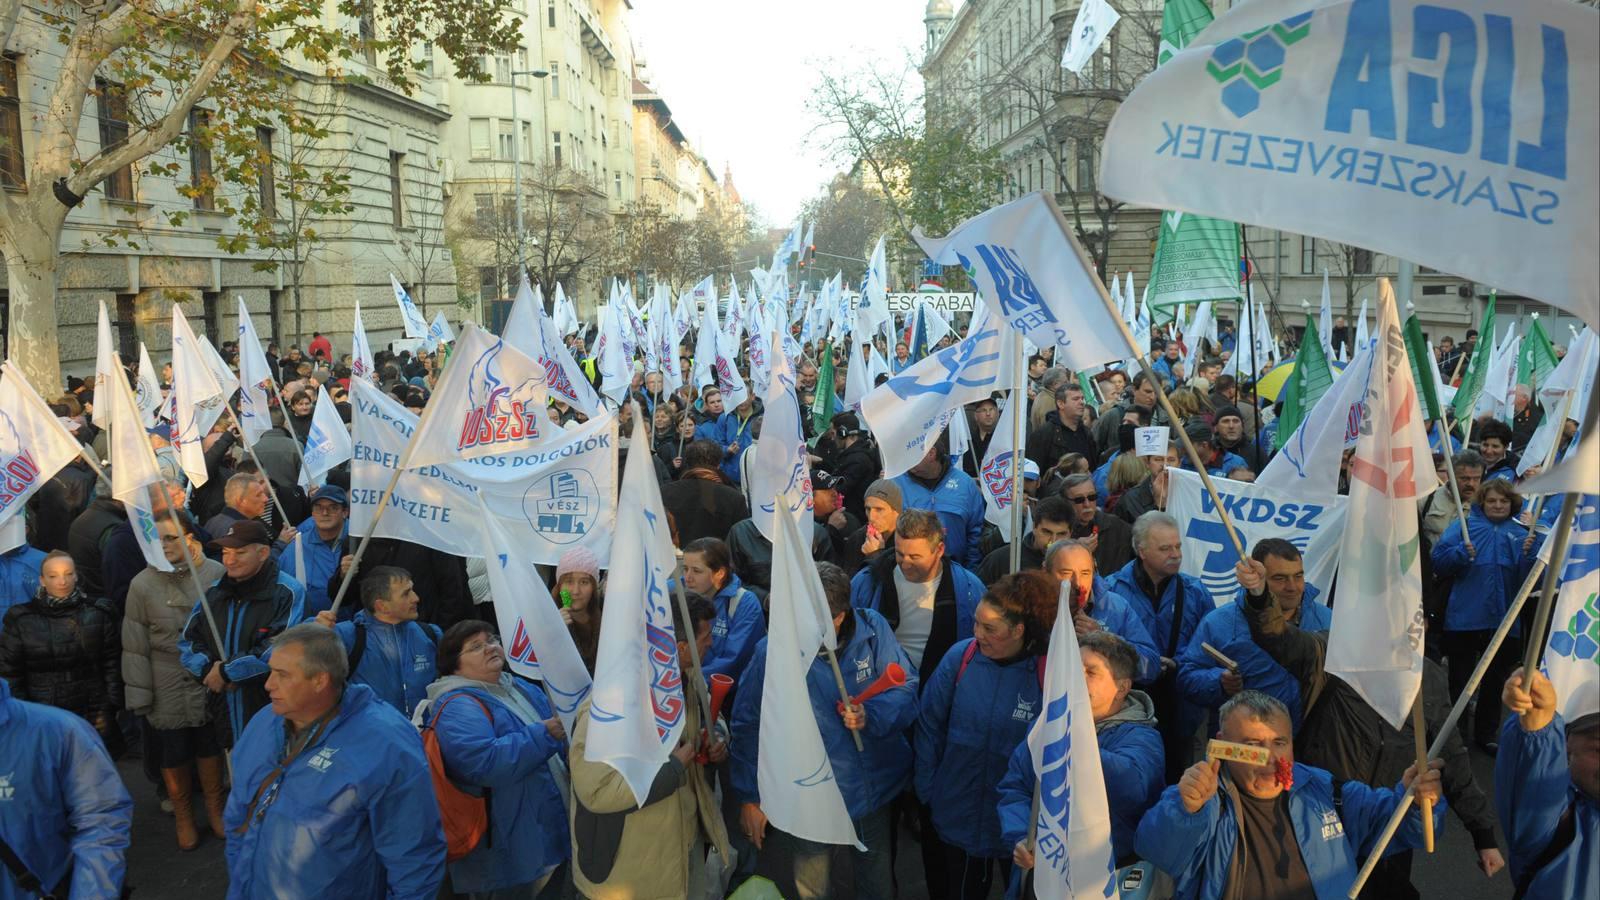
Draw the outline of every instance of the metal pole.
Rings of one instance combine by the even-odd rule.
[[[1523,661],[1523,671],[1529,673],[1534,672],[1543,651],[1544,633],[1550,619],[1555,598],[1556,586],[1565,563],[1574,518],[1579,497],[1578,493],[1568,493],[1564,496],[1562,508],[1557,523],[1549,566],[1546,570],[1540,600],[1529,627],[1525,631],[1524,638],[1526,642]]]

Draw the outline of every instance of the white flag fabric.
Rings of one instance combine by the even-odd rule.
[[[1415,503],[1439,486],[1403,340],[1394,297],[1387,279],[1380,279],[1374,360],[1350,471],[1347,526],[1340,553],[1341,565],[1333,606],[1338,610],[1328,641],[1326,669],[1341,677],[1396,729],[1403,727],[1421,684],[1425,621],[1422,599],[1419,523]]]
[[[353,324],[351,374],[353,380],[368,380],[375,381],[377,377],[373,352],[364,325],[358,300],[355,306]]]
[[[562,340],[558,325],[545,315],[528,280],[524,276],[502,331],[502,338],[509,345],[534,359],[544,368],[549,395],[566,403],[587,417],[593,417],[600,412],[600,400],[593,387]]]
[[[1187,346],[1187,352],[1183,360],[1185,378],[1193,378],[1196,373],[1196,363],[1200,358],[1201,346],[1204,341],[1216,339],[1216,325],[1213,313],[1213,301],[1202,301],[1198,306],[1195,316],[1183,333]]]
[[[1058,615],[1051,633],[1043,687],[1043,711],[1029,731],[1027,743],[1038,782],[1039,807],[1036,821],[1035,868],[1035,894],[1040,897],[1098,900],[1115,895],[1115,867],[1111,842],[1110,816],[1091,704],[1086,690],[1083,667],[1070,605],[1070,583],[1063,583],[1058,603]]]
[[[852,347],[849,364],[846,373],[846,381],[843,399],[846,411],[859,411],[861,402],[872,389],[873,363],[871,356],[873,351],[865,336],[871,333],[863,330],[860,337]],[[861,353],[863,349],[868,350],[866,354]]]
[[[869,334],[877,330],[891,316],[887,303],[887,292],[888,274],[886,258],[886,234],[879,238],[871,256],[863,279],[860,305],[857,311],[857,319],[862,331]]]
[[[768,346],[771,342],[772,326],[767,322],[761,306],[757,305],[752,311],[751,326],[746,346],[749,377],[748,388],[759,396],[766,397],[769,391],[774,373],[771,352]]]
[[[717,332],[712,335],[713,358],[712,371],[716,383],[723,397],[725,408],[731,411],[750,397],[749,388],[743,377],[738,370],[736,362],[738,337],[724,332]]]
[[[238,311],[238,325],[240,397],[238,413],[242,436],[246,444],[253,447],[260,437],[272,429],[269,387],[276,379],[269,366],[243,297],[237,297]]]
[[[1332,335],[1333,325],[1329,279],[1329,271],[1324,267],[1322,291],[1319,311],[1318,332],[1323,348],[1325,357],[1331,361],[1334,357],[1334,348],[1332,344]]]
[[[1014,539],[1011,530],[1012,509],[1014,501],[1015,473],[1014,467],[1021,454],[1014,449],[1014,427],[1018,407],[1025,407],[1025,403],[1007,402],[993,433],[977,479],[985,504],[985,519],[999,529],[1003,540],[1008,544]]]
[[[407,458],[409,468],[530,450],[559,430],[547,416],[545,372],[542,365],[469,321],[465,327],[428,403]]]
[[[1556,691],[1558,710],[1565,721],[1570,724],[1583,716],[1600,712],[1600,497],[1590,494],[1579,497],[1565,566],[1561,574],[1561,584],[1544,657],[1544,668]]]
[[[1343,451],[1355,446],[1375,357],[1375,349],[1369,345],[1347,365],[1305,417],[1298,429],[1285,440],[1282,448],[1268,463],[1255,482],[1281,493],[1321,498],[1336,494]]]
[[[100,391],[107,389],[111,378],[116,374],[112,355],[115,349],[108,311],[103,299],[99,304],[97,327],[97,351],[94,384],[95,398],[101,402],[96,403],[91,418],[92,423],[103,428],[110,420],[110,412],[105,407],[105,401],[100,399]]]
[[[109,454],[112,496],[124,504],[132,532],[148,565],[162,571],[173,571],[174,567],[166,560],[155,521],[149,487],[164,483],[147,431],[139,424],[140,413],[126,379],[116,379],[109,384],[101,402],[107,405],[110,428]]]
[[[514,673],[542,683],[564,728],[571,734],[579,706],[589,693],[593,683],[569,631],[532,560],[515,545],[495,514],[479,499],[480,551],[488,574],[495,613],[508,663]]]
[[[1540,387],[1538,401],[1545,411],[1542,421],[1522,451],[1517,470],[1519,477],[1531,467],[1544,465],[1567,419],[1576,420],[1581,426],[1594,390],[1600,354],[1600,342],[1592,329],[1587,328],[1571,343],[1566,354]]]
[[[0,523],[20,513],[28,499],[63,467],[80,454],[80,445],[16,367],[7,360],[0,368],[0,474]]]
[[[303,467],[299,477],[301,487],[309,488],[322,484],[327,473],[340,464],[353,458],[353,444],[349,433],[325,386],[320,386],[303,451]]]
[[[623,335],[625,327],[618,303],[614,302],[601,309],[596,351],[597,364],[601,375],[600,392],[614,403],[620,403],[626,395],[632,379],[632,357],[626,353]]]
[[[559,336],[564,338],[577,332],[580,324],[575,307],[571,299],[567,297],[561,284],[557,282],[555,286],[554,320]]]
[[[240,387],[238,377],[223,359],[215,347],[205,335],[197,335],[196,340],[200,355],[220,390],[224,403],[206,411],[200,418],[202,435],[209,432],[216,421],[227,412],[226,404]]]
[[[391,273],[391,285],[395,299],[400,311],[405,335],[410,338],[425,340],[429,337],[429,326],[422,313],[408,293]]]
[[[687,705],[667,585],[675,567],[675,552],[649,452],[629,453],[623,476],[622,494],[630,500],[619,508],[593,688],[586,751],[588,761],[608,764],[625,779],[641,807],[660,768],[676,745],[684,729]],[[633,416],[637,422],[642,414],[634,403]]]
[[[816,711],[807,686],[807,675],[820,648],[836,644],[833,623],[815,564],[810,555],[810,543],[796,514],[778,515],[773,540],[773,584],[784,586],[771,595],[771,617],[766,644],[766,663],[760,707],[770,713],[761,716],[757,761],[757,782],[761,804],[773,827],[806,840],[864,848],[858,840],[817,724]]]
[[[1219,217],[1367,247],[1558,306],[1594,325],[1600,314],[1600,255],[1575,249],[1600,246],[1600,102],[1596,102],[1597,58],[1585,49],[1600,44],[1600,16],[1567,0],[1288,0],[1235,5],[1138,86],[1118,109],[1106,135],[1099,188],[1108,196],[1137,205]],[[1487,27],[1472,60],[1441,49],[1441,35]],[[1499,129],[1483,129],[1484,120],[1505,122]]]
[[[428,341],[435,345],[455,342],[455,334],[444,314],[441,310],[436,315],[429,326]]]
[[[1003,324],[984,307],[975,313],[967,337],[900,372],[870,392],[862,402],[861,413],[881,446],[885,477],[894,478],[918,463],[955,416],[963,414],[963,405],[988,396],[1001,387],[1002,359],[1009,334],[1002,335]]]
[[[1120,19],[1120,15],[1104,0],[1084,0],[1079,9],[1063,53],[1061,66],[1079,75]]]
[[[527,452],[467,460],[403,471],[373,536],[410,541],[458,556],[480,556],[484,553],[478,530],[476,496],[481,494],[517,548],[530,562],[554,566],[564,552],[580,542],[605,566],[609,562],[616,509],[617,432],[615,415],[605,413]],[[370,530],[382,493],[405,453],[418,419],[371,383],[351,381],[354,456],[351,468],[350,533],[363,536]]]
[[[913,236],[932,261],[947,265],[959,265],[973,274],[988,309],[1040,347],[1057,346],[1056,364],[1075,369],[1090,368],[1124,356],[1128,347],[1113,312],[1100,297],[1105,288],[1088,266],[1075,237],[1061,226],[1054,200],[1045,192],[1034,192],[961,223],[945,238],[931,239],[914,230]]]
[[[1355,325],[1355,348],[1358,353],[1370,341],[1370,334],[1367,322],[1367,311],[1368,301],[1363,296]]]
[[[813,507],[811,476],[800,412],[794,389],[794,371],[780,347],[773,350],[772,376],[765,399],[765,413],[760,437],[750,451],[749,478],[753,520],[760,533],[770,541],[778,540],[775,519],[781,511],[793,516],[809,513]]]
[[[137,406],[140,412],[140,421],[146,429],[156,426],[163,399],[157,371],[151,360],[145,345],[141,341],[139,355],[139,366],[135,386]]]
[[[172,359],[173,381],[171,393],[172,413],[171,443],[181,466],[192,487],[202,487],[208,479],[202,444],[202,440],[220,415],[226,398],[213,373],[207,365],[197,340],[179,306],[173,304]]]
[[[676,321],[669,290],[664,286],[657,286],[651,302],[649,330],[652,351],[662,375],[663,393],[667,395],[674,394],[684,384],[677,356],[678,338]]]
[[[1238,307],[1240,320],[1236,329],[1236,346],[1224,367],[1221,374],[1232,376],[1243,383],[1254,379],[1256,373],[1252,371],[1253,366],[1264,364],[1266,360],[1256,359],[1253,363],[1251,358],[1259,349],[1255,336],[1255,318],[1251,300],[1248,296]]]

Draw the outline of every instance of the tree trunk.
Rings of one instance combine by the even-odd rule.
[[[5,234],[0,249],[4,254],[8,278],[9,300],[8,346],[9,356],[41,395],[48,398],[58,395],[63,387],[58,337],[58,311],[55,297],[59,263],[60,222],[43,224],[20,217]]]

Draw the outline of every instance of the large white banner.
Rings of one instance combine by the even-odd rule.
[[[1599,16],[1568,0],[1286,0],[1235,6],[1140,84],[1118,110],[1106,135],[1100,186],[1106,195],[1139,205],[1220,217],[1368,247],[1559,306],[1595,324],[1600,307],[1600,197],[1596,185],[1600,169]]]
[[[1565,721],[1571,723],[1584,716],[1600,711],[1600,496],[1585,495],[1579,498],[1557,604],[1550,625],[1550,632],[1544,658],[1545,671],[1556,690],[1558,709]],[[1552,549],[1547,541],[1542,555],[1547,561]]]
[[[1320,500],[1308,499],[1300,492],[1281,492],[1262,485],[1212,477],[1224,508],[1249,553],[1258,540],[1275,537],[1286,539],[1303,552],[1306,582],[1322,591],[1321,603],[1326,603],[1338,561],[1345,520],[1347,497],[1335,495]],[[1168,469],[1169,491],[1168,511],[1179,521],[1185,546],[1181,571],[1200,579],[1218,605],[1234,601],[1239,587],[1234,571],[1238,558],[1215,505],[1196,472],[1183,469]]]
[[[554,565],[562,553],[580,542],[595,553],[604,567],[609,561],[616,509],[616,417],[606,414],[528,451],[408,470],[399,479],[374,536],[412,541],[456,555],[484,557],[476,495],[480,492],[517,550],[533,562]],[[351,379],[353,450],[351,469],[350,528],[353,536],[367,533],[383,491],[405,451],[418,420],[392,398],[364,380]]]

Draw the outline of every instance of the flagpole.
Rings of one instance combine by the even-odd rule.
[[[709,738],[714,725],[710,718],[710,707],[706,677],[703,672],[698,644],[695,635],[691,634],[686,638],[689,649],[692,667],[691,678],[684,681],[692,681],[694,687],[693,691],[701,714],[701,720]],[[693,629],[694,625],[689,612],[683,580],[682,553],[678,552],[673,579],[676,589],[676,602],[685,627]],[[680,641],[685,640],[685,636],[677,636]]]
[[[1428,771],[1429,759],[1426,744],[1426,722],[1424,713],[1422,693],[1419,689],[1412,708],[1412,720],[1416,757],[1416,778],[1420,778]],[[1435,852],[1435,842],[1433,815],[1433,801],[1425,798],[1421,804],[1423,819],[1423,850],[1430,855]]]
[[[1023,337],[1021,333],[1013,329],[1012,336],[1014,352],[1014,372],[1011,402],[1014,406],[1012,424],[1012,452],[1011,456],[1012,506],[1010,513],[1011,539],[1009,543],[1009,571],[1016,574],[1021,568],[1022,531],[1024,520],[1025,499],[1023,481],[1025,430],[1029,418],[1025,387],[1026,367],[1023,357]]]
[[[1466,512],[1462,502],[1457,474],[1456,475],[1451,444],[1453,437],[1452,430],[1448,426],[1447,410],[1441,409],[1441,416],[1439,424],[1442,451],[1445,459],[1447,475],[1465,547],[1471,555],[1475,556],[1475,551],[1472,544],[1468,527]]]
[[[1524,636],[1525,646],[1523,661],[1523,672],[1534,672],[1543,650],[1543,635],[1552,613],[1557,584],[1566,558],[1579,494],[1568,492],[1564,497],[1550,558],[1551,565],[1546,569],[1540,600],[1530,625]]]
[[[840,691],[841,703],[847,708],[851,706],[851,699],[834,651],[833,649],[824,645],[822,649],[826,655]],[[860,753],[865,749],[859,731],[851,731],[856,748]]]
[[[293,433],[291,424],[289,425],[285,416],[287,426],[289,430],[289,435],[292,439],[299,464],[300,470],[304,471],[304,461],[303,452],[298,439]],[[282,389],[275,378],[268,378],[269,383],[273,386],[274,396],[279,399],[280,410],[283,411]],[[270,408],[268,414],[270,418]]]
[[[240,441],[244,446],[247,453],[254,463],[260,476],[265,483],[269,494],[282,522],[283,527],[290,525],[289,518],[286,511],[273,486],[266,470],[257,456],[231,403],[225,397],[223,404],[239,433]]]
[[[1564,423],[1570,415],[1576,392],[1575,388],[1566,392],[1563,403],[1561,416],[1556,420],[1557,425],[1549,447],[1541,471],[1548,470],[1554,462],[1560,441],[1560,433],[1564,428]],[[1542,494],[1535,498],[1529,528],[1531,532],[1536,525],[1544,503],[1550,495]],[[1590,354],[1586,348],[1582,369],[1587,370]]]
[[[1030,808],[1027,838],[1027,848],[1030,854],[1036,854],[1037,844],[1038,819],[1041,806],[1041,797],[1042,791],[1041,782],[1037,775],[1035,776]],[[1022,880],[1023,884],[1022,897],[1029,894],[1026,882],[1028,878],[1034,877],[1034,870],[1037,866],[1037,860],[1035,856],[1034,865],[1024,876]]]
[[[1245,558],[1247,553],[1242,541],[1226,511],[1224,503],[1216,489],[1205,466],[1170,402],[1160,380],[1153,371],[1148,358],[1148,348],[1139,348],[1129,327],[1115,307],[1103,282],[1097,276],[1092,279],[1099,297],[1155,391],[1159,402],[1181,442],[1215,507],[1217,513],[1239,558]],[[1078,241],[1072,237],[1072,231],[1054,200],[1047,194],[1044,198],[1058,226],[1087,272],[1096,272]]]

